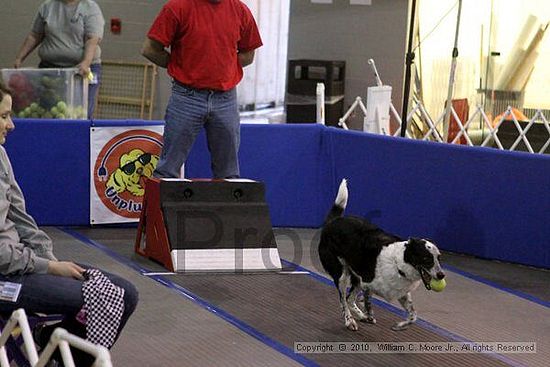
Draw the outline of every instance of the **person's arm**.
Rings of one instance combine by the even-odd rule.
[[[243,68],[249,65],[254,61],[255,51],[256,50],[250,50],[252,51],[243,52],[239,52],[238,55],[238,59],[240,64]]]
[[[50,273],[50,274],[78,279],[82,279],[82,274],[85,270],[72,262],[62,261],[58,261],[53,254],[52,249],[52,241],[43,231],[38,228],[33,218],[26,212],[23,199],[18,185],[16,183],[11,185],[10,204],[7,217],[14,223],[19,236],[20,243],[11,243],[7,241],[0,243],[0,274]]]
[[[44,37],[44,34],[35,33],[31,31],[27,36],[24,41],[16,57],[14,64],[14,68],[19,68],[22,64],[28,55],[41,43]]]
[[[90,66],[92,62],[97,48],[101,40],[98,36],[92,36],[87,39],[85,43],[85,47],[83,60],[76,66],[79,70],[79,73],[83,76],[87,76],[90,71]]]
[[[91,2],[89,12],[85,14],[83,26],[84,42],[84,53],[81,61],[75,66],[79,69],[79,73],[84,77],[88,75],[90,71],[90,66],[94,60],[95,55],[98,51],[98,47],[103,37],[104,33],[105,22],[102,11],[97,3]]]
[[[36,254],[31,248],[27,247],[23,244],[6,241],[2,241],[0,244],[0,274],[6,275],[13,274],[38,273],[47,273],[49,260],[36,255]]]
[[[262,46],[262,40],[256,23],[252,14],[248,8],[244,3],[241,3],[241,9],[242,25],[240,33],[240,38],[237,44],[238,55],[238,61],[241,67],[243,68],[251,64],[254,60],[256,49]]]
[[[45,259],[56,260],[56,258],[53,254],[53,246],[50,237],[43,231],[39,229],[33,217],[27,213],[23,196],[19,187],[14,181],[11,187],[11,199],[8,217],[14,224],[19,235],[20,242],[32,249],[37,255]]]
[[[141,54],[146,58],[155,64],[161,67],[166,68],[168,67],[169,60],[170,58],[170,54],[161,43],[148,37],[144,41]]]
[[[0,214],[0,218],[6,218],[15,225],[19,242],[13,234],[9,234],[0,241],[0,274],[50,273],[49,274],[82,279],[83,268],[71,262],[59,261],[53,256],[51,239],[44,232],[39,229],[34,220],[26,211],[22,193],[14,177],[11,163],[4,148],[0,146],[0,165],[8,174],[3,179],[2,186],[9,186],[9,195],[0,195],[2,212]],[[0,223],[0,228],[7,228],[5,223]]]
[[[10,196],[9,197],[8,209],[6,216],[15,226],[20,242],[30,249],[39,257],[50,260],[57,260],[53,253],[53,247],[52,242],[48,235],[43,231],[39,229],[33,217],[27,213],[23,194],[15,179],[11,163],[3,147],[0,150],[0,157],[1,165],[4,166],[8,174],[7,179],[9,183]]]
[[[15,274],[38,273],[46,273],[59,276],[69,277],[77,279],[82,279],[83,268],[72,262],[46,259],[37,255],[32,249],[21,244],[2,242],[0,245],[0,274],[6,275]]]

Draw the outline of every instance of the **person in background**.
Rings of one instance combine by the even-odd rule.
[[[255,51],[262,43],[257,25],[249,9],[240,0],[170,0],[163,7],[151,26],[143,45],[142,55],[155,64],[168,70],[168,74],[173,78],[172,92],[165,115],[164,143],[160,158],[154,173],[155,177],[179,177],[182,164],[187,158],[193,143],[198,133],[205,127],[211,159],[211,166],[214,178],[239,178],[238,150],[240,141],[240,121],[237,101],[236,86],[243,77],[243,68],[253,62]]]
[[[13,311],[19,308],[25,309],[26,313],[57,314],[63,315],[63,321],[43,330],[37,338],[38,345],[44,347],[55,327],[59,326],[80,337],[87,338],[87,327],[92,320],[83,315],[84,305],[90,306],[85,298],[83,285],[87,266],[77,264],[71,261],[60,261],[54,256],[52,241],[46,233],[39,229],[34,219],[27,213],[22,192],[16,181],[8,155],[3,146],[7,136],[15,127],[11,118],[12,104],[12,95],[0,78],[0,281],[13,283],[11,289],[20,286],[19,294],[10,300],[5,299],[9,296],[5,286],[0,303],[0,314],[9,317]],[[121,301],[118,326],[115,330],[114,342],[135,309],[138,301],[138,293],[133,284],[118,276],[103,272],[113,285],[119,287]],[[73,350],[76,366],[90,366],[93,362],[93,358],[85,353]],[[109,325],[103,321],[103,325],[107,330]]]
[[[34,19],[31,31],[24,41],[15,59],[14,67],[19,68],[30,53],[39,46],[38,55],[40,59],[39,68],[62,68],[75,67],[79,69],[79,73],[84,77],[88,77],[90,71],[93,76],[90,81],[88,95],[88,117],[92,119],[101,77],[101,50],[99,46],[100,42],[103,37],[105,21],[100,8],[94,0],[46,0],[41,5]]]

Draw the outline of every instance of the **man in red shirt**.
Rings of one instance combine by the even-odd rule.
[[[204,126],[206,131],[214,178],[234,178],[239,176],[238,152],[240,137],[240,123],[236,92],[236,86],[243,77],[243,68],[253,62],[255,50],[263,44],[255,21],[249,9],[239,0],[169,0],[163,7],[150,29],[142,49],[142,55],[157,65],[168,69],[168,73],[173,79],[172,93],[167,108],[165,117],[164,144],[160,158],[154,174],[155,177],[179,177],[180,169],[187,157],[197,135]]]

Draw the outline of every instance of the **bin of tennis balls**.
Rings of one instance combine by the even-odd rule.
[[[13,107],[14,116],[20,118],[45,119],[87,119],[88,84],[89,79],[80,75],[77,68],[47,69],[22,68],[22,69],[1,69],[3,80],[12,91]]]

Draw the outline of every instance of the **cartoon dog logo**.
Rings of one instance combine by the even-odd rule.
[[[116,190],[117,193],[128,191],[136,196],[143,196],[145,191],[144,187],[146,179],[151,177],[156,166],[159,158],[158,156],[144,151],[140,149],[134,149],[129,152],[124,154],[120,158],[120,163],[118,168],[111,174],[106,185]]]

